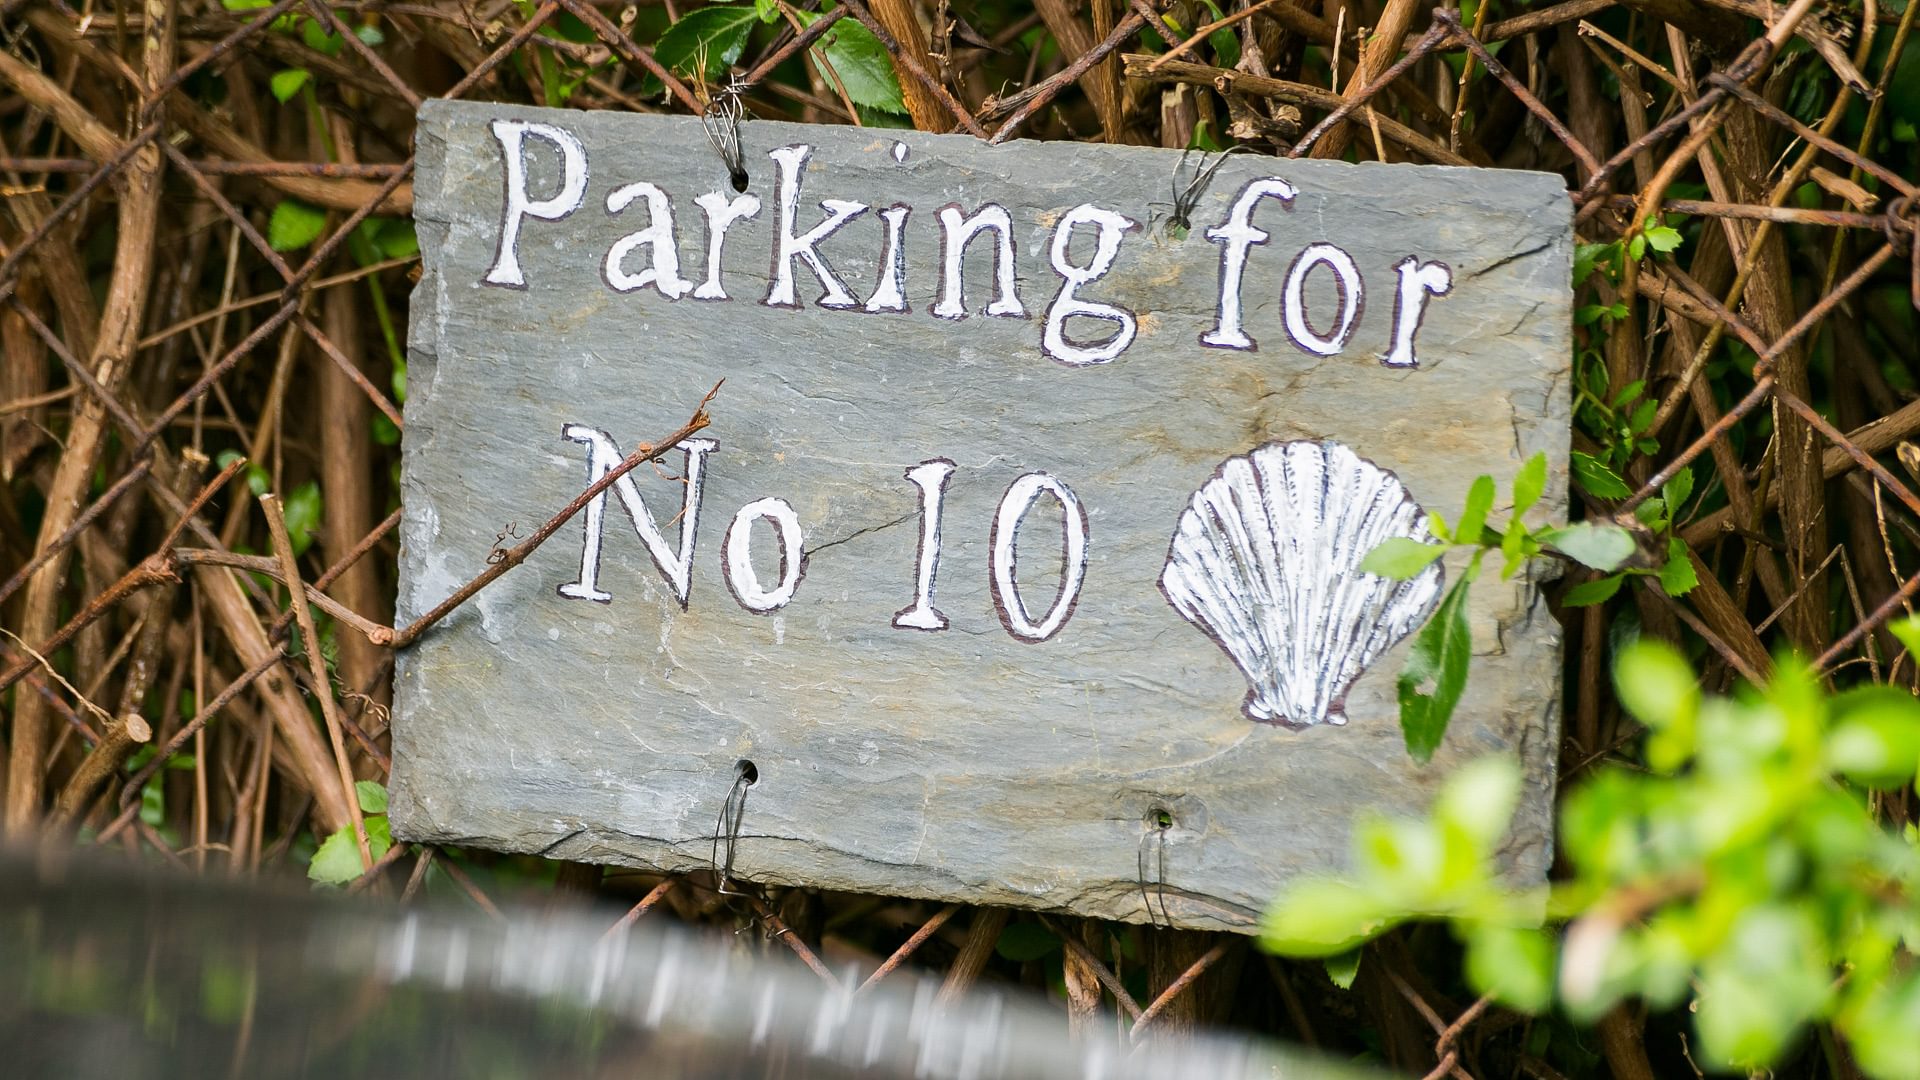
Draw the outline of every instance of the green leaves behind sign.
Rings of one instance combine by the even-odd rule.
[[[364,872],[353,831],[351,827],[334,832],[321,844],[309,864],[308,877],[317,882],[334,885],[344,884],[357,878]],[[363,814],[370,854],[376,861],[391,849],[393,842],[387,817],[388,799],[386,788],[378,782],[362,780],[355,783],[356,799]]]
[[[1037,923],[1025,922],[1014,922],[1005,926],[996,944],[996,952],[1002,957],[1016,963],[1024,963],[1038,960],[1050,955],[1061,948],[1061,941],[1053,933]]]
[[[1471,648],[1471,636],[1465,610],[1468,587],[1479,569],[1478,552],[1467,573],[1450,588],[1436,612],[1418,634],[1406,664],[1397,681],[1402,730],[1409,755],[1424,764],[1429,761],[1439,745],[1466,684]]]
[[[1623,499],[1632,494],[1626,483],[1606,464],[1592,455],[1574,450],[1570,456],[1572,473],[1575,480],[1585,490],[1597,498],[1608,499]]]
[[[292,68],[276,72],[270,79],[270,89],[275,98],[281,103],[285,103],[295,96],[310,81],[310,74],[306,69]]]
[[[1659,571],[1658,578],[1664,592],[1669,596],[1681,596],[1698,585],[1698,577],[1692,561],[1689,548],[1684,540],[1676,536],[1669,539],[1666,562]]]
[[[320,236],[326,226],[326,211],[289,197],[276,205],[269,218],[268,241],[273,250],[280,252],[296,251],[305,248]]]
[[[385,786],[375,781],[363,780],[355,782],[356,798],[363,812],[369,814],[385,814],[388,808],[388,796]]]
[[[1326,958],[1323,962],[1326,973],[1335,986],[1343,990],[1350,990],[1357,977],[1363,954],[1363,949],[1355,948],[1345,953]]]
[[[322,497],[317,482],[310,480],[296,488],[284,498],[284,511],[290,539],[296,555],[303,555],[311,545],[322,518]]]
[[[359,878],[363,870],[353,829],[349,827],[333,833],[322,843],[309,863],[308,877],[315,882],[332,885],[341,885]],[[377,861],[391,849],[393,843],[388,818],[383,814],[367,816],[364,820],[371,857]]]
[[[1563,554],[1595,570],[1610,572],[1617,569],[1635,554],[1636,546],[1631,534],[1619,526],[1582,521],[1545,535],[1541,538]]]
[[[752,7],[714,6],[691,12],[668,27],[655,46],[655,58],[677,74],[692,77],[696,75],[709,83],[721,82],[729,66],[739,59],[759,18]]]
[[[849,18],[844,18],[822,37],[819,48],[850,100],[860,107],[903,115],[906,109],[898,79],[886,50],[866,27]],[[804,26],[821,16],[805,12],[795,12]]]

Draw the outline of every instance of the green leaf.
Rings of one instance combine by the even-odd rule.
[[[1471,636],[1465,613],[1466,595],[1473,576],[1471,570],[1450,588],[1439,608],[1416,636],[1409,658],[1397,681],[1400,719],[1407,750],[1414,759],[1423,764],[1429,761],[1441,742],[1466,683],[1471,646]]]
[[[1367,888],[1329,878],[1305,878],[1286,890],[1266,912],[1261,925],[1261,941],[1265,948],[1284,955],[1310,957],[1333,957],[1347,952],[1398,922],[1404,914],[1393,910],[1393,900]]]
[[[1060,949],[1061,945],[1059,938],[1040,924],[1032,922],[1014,922],[1005,926],[996,945],[996,952],[1005,959],[1017,963],[1024,963],[1038,960]]]
[[[389,447],[398,445],[400,438],[400,429],[382,412],[375,411],[371,418],[370,436],[377,445]]]
[[[300,92],[301,88],[307,84],[311,76],[307,69],[293,68],[279,71],[270,77],[270,89],[275,98],[281,103],[285,103]]]
[[[819,47],[850,100],[862,107],[902,115],[907,112],[897,74],[886,51],[875,36],[863,25],[850,19],[842,19],[821,40]],[[816,16],[799,12],[803,23],[810,23]]]
[[[1659,253],[1667,253],[1676,249],[1682,242],[1682,235],[1676,230],[1666,225],[1650,225],[1644,232],[1646,246]]]
[[[1902,644],[1911,655],[1920,656],[1920,616],[1910,616],[1888,623],[1887,628]]]
[[[1547,479],[1547,460],[1544,452],[1538,452],[1527,461],[1516,475],[1513,485],[1513,514],[1517,518],[1533,507],[1544,493]]]
[[[1837,722],[1826,743],[1829,767],[1864,786],[1888,790],[1902,787],[1911,780],[1920,764],[1920,702],[1903,689],[1887,686],[1865,686],[1840,694],[1832,703]]]
[[[1567,556],[1593,569],[1608,573],[1620,568],[1637,550],[1633,536],[1620,526],[1583,521],[1543,534],[1542,541]]]
[[[1472,482],[1461,517],[1455,527],[1455,534],[1461,544],[1479,544],[1487,512],[1491,508],[1496,488],[1491,476],[1482,474]]]
[[[417,235],[411,220],[400,218],[371,218],[362,227],[371,227],[370,235],[374,246],[383,259],[409,258],[419,254]]]
[[[747,7],[713,6],[690,12],[667,28],[655,46],[655,58],[677,74],[691,76],[696,74],[710,82],[719,82],[729,67],[740,57],[759,18],[755,10]]]
[[[386,40],[382,31],[376,27],[368,25],[359,25],[354,30],[355,36],[370,48],[376,48],[384,44]]]
[[[1576,482],[1591,495],[1604,499],[1624,499],[1630,495],[1631,491],[1623,480],[1606,464],[1592,455],[1574,450],[1570,456],[1572,473]]]
[[[1490,925],[1476,928],[1468,935],[1467,978],[1476,990],[1492,996],[1503,1005],[1528,1013],[1538,1013],[1550,1003],[1553,987],[1554,957],[1552,944],[1545,934],[1535,929]]]
[[[1624,574],[1615,574],[1582,583],[1569,589],[1562,600],[1562,607],[1582,607],[1604,602],[1616,595],[1625,579]]]
[[[351,826],[330,835],[318,848],[309,863],[308,876],[311,880],[325,884],[340,885],[357,879],[364,872],[353,830]],[[363,821],[368,840],[369,855],[377,861],[393,847],[389,820],[384,814],[365,817]]]
[[[1662,729],[1691,721],[1698,709],[1701,697],[1695,674],[1682,656],[1670,644],[1640,637],[1620,651],[1614,670],[1614,682],[1617,695],[1626,709],[1650,728]]]
[[[277,252],[297,251],[313,243],[323,232],[326,224],[326,211],[289,197],[280,201],[274,208],[269,221],[268,238],[270,246]]]
[[[1658,579],[1664,592],[1669,596],[1681,596],[1698,586],[1697,574],[1691,558],[1688,546],[1682,538],[1675,536],[1669,539],[1666,563],[1660,569]]]
[[[1360,565],[1362,571],[1395,580],[1406,580],[1419,575],[1448,549],[1444,545],[1430,544],[1405,537],[1393,537],[1384,541],[1369,552]]]
[[[1646,431],[1651,425],[1657,414],[1659,403],[1655,400],[1650,398],[1642,401],[1636,406],[1628,419],[1629,430],[1636,435]]]
[[[386,814],[388,807],[388,800],[386,788],[378,782],[369,780],[356,781],[355,787],[357,799],[364,814]]]
[[[312,881],[336,885],[345,884],[360,876],[363,870],[352,828],[348,827],[335,832],[326,838],[309,863],[308,876]]]
[[[1694,487],[1694,479],[1691,466],[1680,469],[1663,487],[1662,494],[1671,516],[1677,517],[1692,494]]]
[[[1522,771],[1515,760],[1503,755],[1492,755],[1471,761],[1448,778],[1432,808],[1432,817],[1472,839],[1483,852],[1488,852],[1507,833],[1522,787]]]
[[[337,56],[344,45],[344,38],[330,32],[317,21],[310,18],[302,22],[301,31],[304,42],[308,47],[329,57]]]
[[[1350,990],[1356,980],[1364,950],[1356,948],[1340,955],[1326,958],[1323,962],[1323,966],[1331,982],[1341,990]]]
[[[313,535],[320,525],[322,510],[322,498],[317,482],[309,480],[284,498],[284,513],[289,536],[296,555],[304,554],[313,541]]]

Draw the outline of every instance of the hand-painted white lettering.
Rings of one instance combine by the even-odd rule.
[[[907,205],[895,205],[879,211],[879,216],[885,221],[886,239],[881,264],[879,280],[873,293],[865,303],[864,310],[868,312],[903,312],[908,310],[904,296],[906,277],[906,260],[904,240],[904,227],[911,210]]]
[[[1395,266],[1398,282],[1394,320],[1390,351],[1381,358],[1383,364],[1393,367],[1418,367],[1419,361],[1415,349],[1415,336],[1421,325],[1430,296],[1446,296],[1452,289],[1451,269],[1443,262],[1420,262],[1417,256],[1409,255]]]
[[[916,561],[917,569],[915,602],[897,613],[891,622],[894,628],[933,631],[947,630],[948,620],[933,604],[936,579],[941,547],[941,529],[945,490],[956,468],[954,461],[935,457],[906,470],[905,477],[919,489],[921,506],[921,530]]]
[[[1222,224],[1207,230],[1208,238],[1222,245],[1216,326],[1201,336],[1200,343],[1205,346],[1246,350],[1255,349],[1255,343],[1242,329],[1242,284],[1249,247],[1268,242],[1271,234],[1250,224],[1253,211],[1261,198],[1277,198],[1287,209],[1298,192],[1291,184],[1277,177],[1252,180],[1243,188]]]
[[[1364,303],[1363,283],[1357,267],[1349,254],[1336,246],[1326,243],[1314,243],[1303,249],[1291,265],[1283,290],[1283,315],[1286,331],[1295,344],[1307,352],[1322,356],[1333,356],[1344,347],[1357,327],[1358,318]],[[1304,291],[1305,281],[1313,269],[1321,265],[1327,266],[1334,275],[1341,310],[1339,319],[1330,335],[1321,336],[1313,329],[1305,313]]]
[[[938,214],[942,227],[942,265],[941,297],[931,310],[935,316],[946,319],[960,319],[966,316],[963,275],[964,255],[967,246],[978,233],[990,230],[995,234],[994,265],[994,298],[984,310],[986,315],[1025,318],[1027,313],[1018,296],[1016,257],[1012,220],[1006,207],[989,202],[971,216],[963,216],[956,206],[943,207]]]
[[[1131,311],[1114,305],[1083,300],[1077,296],[1077,290],[1105,275],[1113,266],[1125,231],[1139,227],[1138,223],[1118,213],[1085,203],[1065,213],[1055,226],[1050,249],[1050,264],[1063,283],[1047,310],[1041,348],[1050,358],[1075,366],[1109,362],[1121,354],[1133,341],[1137,332],[1137,319]],[[1083,345],[1066,337],[1066,321],[1075,315],[1117,324],[1114,333],[1102,341]],[[1070,247],[1074,229],[1085,223],[1098,227],[1094,254],[1084,267],[1074,266],[1070,260]]]
[[[827,216],[806,233],[795,236],[795,222],[802,178],[812,147],[794,144],[769,151],[777,170],[778,231],[769,290],[764,305],[797,308],[801,306],[796,297],[793,263],[796,258],[803,260],[824,289],[818,305],[829,308],[852,308],[860,304],[816,249],[818,244],[869,207],[863,203],[827,198],[818,204]]]
[[[805,556],[802,547],[802,533],[796,512],[790,504],[780,498],[762,498],[743,506],[735,515],[727,529],[723,546],[723,575],[736,600],[748,611],[761,614],[769,613],[786,605],[794,596],[804,571]],[[761,583],[751,562],[752,525],[763,517],[774,525],[780,549],[781,570],[779,583],[769,591]]]
[[[683,609],[689,604],[691,572],[701,505],[705,458],[719,446],[715,439],[691,438],[676,444],[685,454],[684,495],[678,517],[680,530],[677,552],[670,551],[657,523],[642,499],[632,474],[622,476],[611,485],[636,532]],[[560,596],[607,603],[612,596],[597,586],[606,496],[605,491],[588,502],[584,517],[584,539],[578,580],[558,586]],[[587,481],[589,486],[619,465],[625,458],[609,434],[587,425],[568,424],[562,428],[563,438],[588,446]]]
[[[1072,488],[1046,473],[1036,472],[1023,475],[1011,484],[998,505],[990,534],[990,585],[995,605],[1006,631],[1023,642],[1038,643],[1055,635],[1071,616],[1084,581],[1087,565],[1088,527],[1084,511]],[[1042,494],[1049,494],[1061,505],[1063,569],[1058,593],[1044,617],[1034,622],[1020,594],[1016,579],[1017,535],[1023,518]]]
[[[518,259],[517,243],[523,219],[528,217],[557,222],[578,208],[584,199],[588,173],[586,149],[575,135],[554,125],[512,120],[494,120],[489,127],[501,147],[504,161],[504,209],[495,261],[483,280],[489,284],[525,289],[526,281]],[[527,166],[522,147],[527,135],[542,139],[559,148],[563,176],[559,191],[549,198],[534,199],[527,189]]]
[[[651,285],[667,299],[679,299],[694,286],[679,275],[679,263],[671,202],[666,193],[651,183],[637,182],[625,185],[609,193],[605,202],[609,214],[618,214],[636,199],[645,198],[649,217],[648,227],[625,235],[610,247],[604,261],[603,274],[608,284],[617,291],[630,292]],[[624,269],[624,261],[638,249],[647,247],[650,265],[636,273]]]
[[[730,199],[720,192],[708,192],[696,198],[695,203],[704,213],[706,225],[706,278],[691,294],[696,300],[729,300],[722,283],[722,249],[727,231],[735,222],[756,216],[762,206],[759,197],[745,193]]]

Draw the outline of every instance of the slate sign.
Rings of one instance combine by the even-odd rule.
[[[1550,507],[1564,501],[1569,413],[1571,213],[1561,179],[1546,174],[1233,156],[1211,177],[1184,230],[1168,218],[1179,153],[1131,147],[1020,143],[994,149],[965,137],[750,121],[741,128],[747,176],[739,191],[698,120],[430,101],[419,113],[416,212],[425,265],[413,308],[403,479],[402,621],[429,608],[645,441],[673,433],[720,378],[713,426],[615,485],[521,566],[481,593],[399,659],[391,811],[397,836],[684,872],[722,861],[754,880],[1245,931],[1290,875],[1340,867],[1356,812],[1420,813],[1450,767],[1490,752],[1518,754],[1531,777],[1508,853],[1515,874],[1538,879],[1548,866],[1561,641],[1534,582],[1483,577],[1473,592],[1474,674],[1442,749],[1426,767],[1403,750],[1394,686],[1411,638],[1461,563],[1400,584],[1358,572],[1357,561],[1388,535],[1427,536],[1426,509],[1454,514],[1479,473],[1507,482],[1530,454],[1547,452]]]

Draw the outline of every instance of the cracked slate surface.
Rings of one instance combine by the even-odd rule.
[[[1165,905],[1181,925],[1246,931],[1285,879],[1342,865],[1355,812],[1418,812],[1451,766],[1489,752],[1520,753],[1532,778],[1508,851],[1515,874],[1539,879],[1547,868],[1560,669],[1558,632],[1531,582],[1482,577],[1472,595],[1476,669],[1443,748],[1425,769],[1403,753],[1393,694],[1405,641],[1375,664],[1348,696],[1349,725],[1291,732],[1242,719],[1245,684],[1224,654],[1168,606],[1154,585],[1179,511],[1221,460],[1270,440],[1335,437],[1398,475],[1422,503],[1452,517],[1476,474],[1508,480],[1536,449],[1553,465],[1543,520],[1565,502],[1570,348],[1570,209],[1558,178],[1535,173],[1232,158],[1220,170],[1183,241],[1129,232],[1114,271],[1083,294],[1140,311],[1140,338],[1112,365],[1072,370],[1039,354],[1040,318],[1058,283],[1045,262],[1050,221],[1085,200],[1147,222],[1164,207],[1176,152],[1027,142],[990,150],[964,137],[749,122],[742,130],[761,214],[729,234],[726,304],[611,291],[598,268],[611,242],[646,223],[643,203],[614,218],[601,209],[613,186],[648,179],[674,197],[683,274],[703,273],[705,235],[692,197],[726,184],[697,121],[431,102],[420,116],[417,215],[426,264],[412,311],[400,619],[421,613],[477,571],[509,522],[524,536],[582,486],[585,449],[559,436],[569,421],[606,429],[624,449],[674,430],[721,376],[689,609],[678,608],[617,505],[609,503],[600,576],[610,605],[559,598],[580,567],[578,520],[399,659],[392,811],[398,836],[680,871],[705,867],[737,759],[756,762],[734,863],[749,879],[1146,919],[1137,862],[1150,807],[1169,808]],[[774,219],[768,148],[804,141],[816,147],[800,202],[801,228],[819,219],[819,198],[911,204],[907,315],[764,308]],[[1075,613],[1055,640],[1024,646],[1003,631],[988,596],[987,525],[1008,482],[1030,469],[1050,472],[1074,487],[1090,516],[1090,565]],[[499,115],[560,123],[581,137],[591,155],[586,205],[559,223],[527,222],[520,247],[527,291],[481,287],[499,231],[501,158],[486,123]],[[934,319],[939,206],[1006,204],[1017,223],[1021,296],[1033,318]],[[810,558],[796,599],[780,613],[758,617],[736,606],[720,576],[720,541],[735,509],[768,495],[797,508]],[[1279,325],[1279,289],[1294,252],[1323,239],[1353,253],[1369,291],[1359,330],[1343,354],[1322,360],[1289,346]],[[1220,249],[1204,237],[1244,182],[1272,173],[1301,189],[1290,214],[1269,203],[1254,219],[1274,237],[1250,256],[1243,297],[1255,352],[1200,349],[1195,338],[1212,324]],[[919,501],[903,470],[935,455],[953,459],[936,602],[953,627],[936,635],[890,629],[892,615],[912,602]],[[1411,252],[1453,267],[1455,291],[1427,309],[1418,372],[1382,368],[1394,301],[1392,265]],[[858,296],[872,289],[881,225],[870,212],[821,247]],[[635,476],[672,542],[680,491],[674,459]],[[988,243],[969,250],[968,305],[985,304]],[[1033,607],[1050,599],[1054,561],[1033,559]],[[1057,520],[1043,501],[1021,535],[1043,544]],[[534,191],[551,190],[553,162],[534,158]],[[770,532],[762,525],[754,547],[771,574]],[[800,298],[819,293],[801,270]]]

